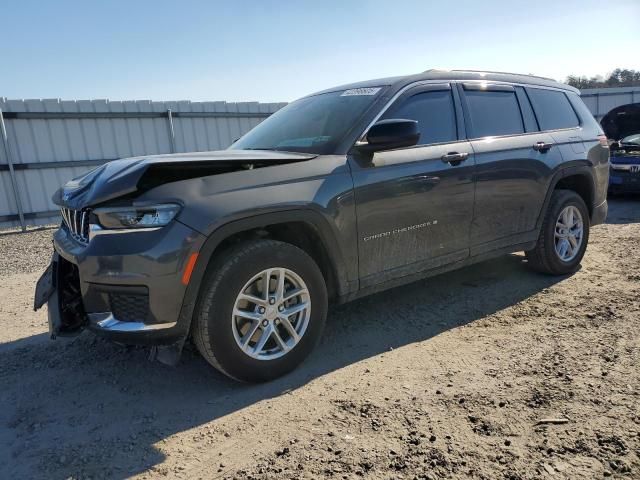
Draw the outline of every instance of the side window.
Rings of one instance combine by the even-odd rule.
[[[553,90],[534,88],[526,88],[541,129],[542,130],[552,130],[556,129],[577,127],[579,124],[579,120],[574,110],[564,92]]]
[[[515,91],[470,90],[466,89],[464,93],[470,116],[472,128],[472,137],[477,138],[488,136],[497,136],[524,133],[523,120]]]
[[[587,127],[595,130],[601,134],[602,132],[602,128],[588,108],[578,94],[572,92],[568,92],[567,97],[572,105],[575,111],[578,115],[580,119],[580,123],[583,127]]]
[[[457,141],[457,133],[456,120],[451,90],[445,91],[427,91],[419,93],[400,101],[385,113],[384,118],[400,118],[418,121],[418,126],[420,133],[419,145]]]

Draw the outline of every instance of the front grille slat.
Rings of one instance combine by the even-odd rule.
[[[83,211],[82,215],[81,226],[80,232],[81,231],[84,235],[85,229],[86,215],[86,211]]]
[[[64,223],[66,226],[73,239],[82,244],[87,245],[89,241],[89,229],[88,218],[89,212],[87,209],[79,210],[70,209],[65,207],[61,207],[61,212]]]
[[[70,224],[67,214],[67,209],[63,208],[61,209],[64,221],[68,227],[69,223]]]

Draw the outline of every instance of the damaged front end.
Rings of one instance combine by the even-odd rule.
[[[33,305],[36,310],[47,304],[50,338],[78,335],[84,328],[118,343],[153,346],[153,356],[164,363],[175,364],[190,328],[194,300],[184,300],[189,278],[207,235],[200,224],[209,222],[218,215],[213,209],[226,203],[205,201],[198,196],[206,188],[227,189],[235,182],[266,181],[268,175],[257,175],[279,165],[281,176],[286,165],[311,160],[315,155],[284,152],[256,151],[223,151],[146,157],[116,160],[101,166],[69,182],[54,195],[53,200],[61,209],[62,223],[53,236],[54,251],[51,263],[37,283]],[[198,210],[198,205],[207,205],[207,210]]]
[[[58,336],[73,336],[79,334],[89,321],[84,308],[80,288],[80,283],[78,267],[72,263],[67,261],[54,251],[51,263],[37,282],[34,300],[34,310],[39,310],[46,302],[48,306],[48,321],[50,337],[54,339]]]

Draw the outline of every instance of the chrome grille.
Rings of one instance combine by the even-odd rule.
[[[87,245],[89,241],[89,210],[75,210],[62,207],[61,212],[64,222],[73,239],[82,244]]]

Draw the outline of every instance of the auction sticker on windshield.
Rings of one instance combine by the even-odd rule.
[[[350,89],[343,92],[340,96],[370,96],[374,95],[380,91],[381,87],[372,87],[370,88],[360,88]]]

